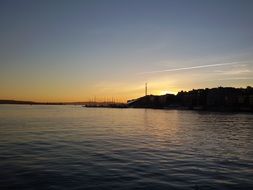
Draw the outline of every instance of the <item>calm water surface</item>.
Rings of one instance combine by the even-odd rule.
[[[79,106],[34,106],[12,105],[0,105],[0,189],[121,189],[222,189],[253,189],[253,114],[232,114],[167,110],[135,109],[103,109],[83,108]]]

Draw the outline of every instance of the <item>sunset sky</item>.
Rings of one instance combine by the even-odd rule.
[[[1,0],[0,5],[0,99],[8,99],[42,101],[87,101],[95,97],[101,101],[112,97],[118,101],[124,101],[144,95],[145,82],[148,82],[148,94],[176,93],[176,91],[210,87],[227,86],[240,87],[253,86],[253,0],[201,0],[197,1],[187,0],[164,1],[154,0],[82,0],[56,1],[48,0],[34,1],[21,0]]]

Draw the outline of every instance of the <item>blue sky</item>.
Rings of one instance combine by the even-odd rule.
[[[189,0],[161,1],[157,0],[119,1],[100,0],[84,1],[17,1],[0,1],[0,85],[0,99],[25,99],[45,101],[66,101],[87,100],[95,96],[101,99],[108,97],[113,97],[123,101],[143,95],[145,82],[149,83],[149,93],[155,94],[200,88],[222,86],[244,87],[253,83],[252,69],[253,51],[253,2],[249,0],[221,0],[217,1],[213,0],[197,1]],[[210,67],[201,67],[205,65],[215,65]],[[152,71],[164,71],[156,74]],[[237,63],[220,65],[224,63]],[[179,68],[192,68],[179,70]]]

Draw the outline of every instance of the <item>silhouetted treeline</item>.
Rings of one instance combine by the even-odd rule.
[[[253,111],[253,88],[251,87],[244,88],[222,87],[207,89],[200,89],[188,91],[180,91],[177,95],[169,94],[158,96],[150,95],[146,96],[133,100],[128,101],[128,107],[145,108],[176,108],[187,109],[204,110],[227,111]]]

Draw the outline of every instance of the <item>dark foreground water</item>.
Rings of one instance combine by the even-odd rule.
[[[101,109],[83,108],[79,106],[26,106],[0,105],[0,189],[100,189],[145,189],[149,190],[164,189],[253,189],[253,114],[232,114],[167,110],[123,109]]]

